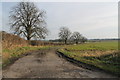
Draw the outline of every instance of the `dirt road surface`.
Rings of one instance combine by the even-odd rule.
[[[31,54],[26,56],[19,59],[13,64],[4,70],[3,71],[3,78],[114,78],[115,76],[108,74],[104,72],[98,71],[93,71],[85,69],[81,67],[79,67],[69,62],[62,58],[58,57],[58,56],[55,52],[55,50],[50,50],[42,51],[38,50],[40,51],[31,52]]]

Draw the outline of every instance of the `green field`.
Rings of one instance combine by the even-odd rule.
[[[74,50],[118,50],[118,42],[116,41],[110,41],[106,42],[90,42],[85,44],[75,45],[67,46],[67,49]]]
[[[99,68],[109,72],[113,73],[117,75],[120,75],[120,53],[118,51],[118,42],[116,41],[108,41],[106,42],[91,42],[83,44],[76,45],[72,45],[66,46],[63,48],[59,50],[61,52],[70,57],[80,61],[81,62],[91,65],[92,65]]]

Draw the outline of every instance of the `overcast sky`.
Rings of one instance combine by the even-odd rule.
[[[65,26],[69,28],[72,32],[77,31],[81,33],[84,36],[90,39],[97,38],[117,38],[118,36],[118,6],[116,2],[37,2],[36,5],[39,9],[42,9],[46,11],[46,17],[47,27],[50,32],[48,37],[45,39],[54,39],[58,38],[58,35],[59,29],[61,26]],[[3,2],[2,5],[2,23],[3,25],[2,30],[9,32],[10,32],[8,22],[9,24],[9,17],[7,16],[11,15],[9,13],[12,7],[13,7],[18,3],[14,2]],[[0,15],[1,17],[1,13]]]

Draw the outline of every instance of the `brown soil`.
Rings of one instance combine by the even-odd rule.
[[[58,56],[55,52],[55,50],[49,50],[45,51],[36,51],[31,53],[31,54],[19,59],[13,64],[4,70],[3,71],[3,78],[112,78],[116,76],[111,75],[101,71],[97,71],[93,70],[95,71],[85,69],[81,67],[79,67],[69,62],[62,58],[58,57]]]

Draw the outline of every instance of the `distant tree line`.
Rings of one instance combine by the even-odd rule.
[[[103,39],[89,39],[90,42],[95,42],[108,41],[113,41],[118,40],[116,41],[120,40],[119,38],[107,38]]]
[[[68,29],[70,28],[65,27],[61,27],[60,30],[59,35],[59,39],[60,37],[59,41],[63,41],[66,45],[68,41],[71,42],[78,44],[79,43],[83,43],[87,41],[87,38],[83,36],[83,35],[78,32],[73,32],[73,33]]]

